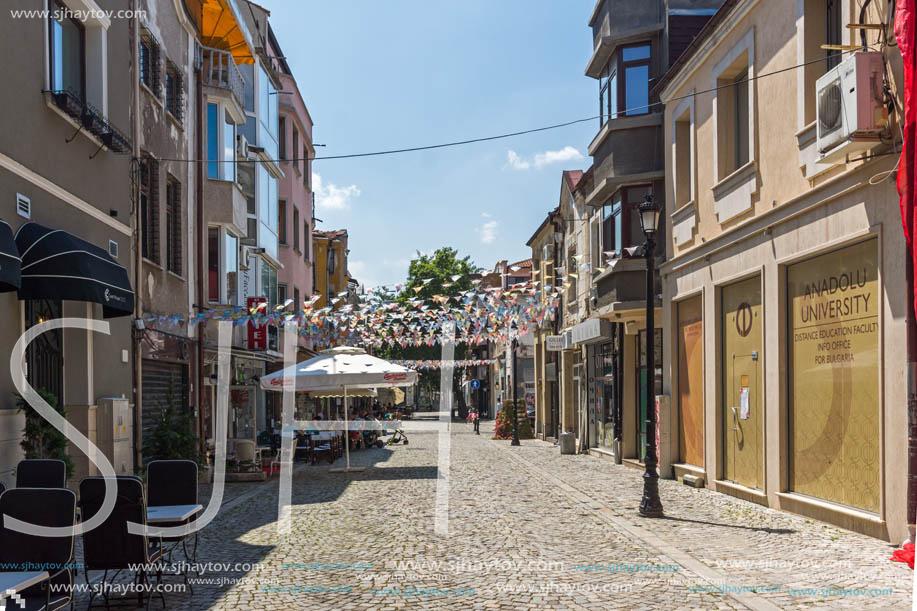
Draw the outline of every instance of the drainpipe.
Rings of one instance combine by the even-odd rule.
[[[204,288],[203,283],[204,271],[203,254],[204,226],[204,198],[203,177],[205,168],[204,163],[203,132],[203,92],[202,69],[200,62],[196,60],[195,71],[196,89],[195,102],[196,130],[195,141],[197,164],[195,180],[196,192],[195,230],[196,244],[196,300],[198,310],[202,309],[204,302]],[[202,456],[206,454],[205,406],[204,397],[204,325],[201,321],[197,326],[197,401],[201,449]]]
[[[140,87],[139,34],[139,19],[138,0],[131,0],[131,8],[133,16],[131,23],[133,110],[132,114],[133,164],[132,172],[136,172],[136,177],[131,187],[134,203],[134,289],[135,299],[134,316],[135,320],[141,320],[143,311],[142,300],[142,218],[140,201]],[[134,469],[142,468],[142,372],[141,343],[144,331],[131,324],[133,365],[132,370],[134,393],[134,423],[132,437],[134,448]]]
[[[560,423],[562,410],[561,405],[560,382],[561,352],[555,351],[552,358],[555,365],[554,400],[554,409],[552,415],[554,421],[555,437],[555,443],[559,443],[559,438],[561,431]],[[559,250],[556,235],[559,231],[559,226],[556,221],[552,223],[553,229],[552,242],[553,240],[553,273],[554,277],[552,284],[556,292],[556,284],[558,279],[557,271],[559,264]],[[563,310],[563,292],[557,292],[559,296],[558,307],[553,321],[554,333],[555,336],[559,334],[559,325]]]

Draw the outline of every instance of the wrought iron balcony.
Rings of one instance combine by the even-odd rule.
[[[243,107],[244,98],[243,89],[243,78],[233,59],[231,52],[208,47],[201,47],[201,66],[203,83],[208,86],[229,89],[233,94],[240,107]]]
[[[48,92],[51,101],[55,106],[72,119],[84,130],[91,134],[101,142],[111,151],[118,154],[130,153],[132,146],[129,139],[109,122],[102,112],[69,90],[57,90]]]

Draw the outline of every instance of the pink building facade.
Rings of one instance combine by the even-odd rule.
[[[287,310],[294,311],[302,310],[305,302],[309,301],[313,292],[313,267],[314,256],[312,244],[313,211],[311,161],[315,154],[312,139],[312,120],[295,81],[283,61],[280,76],[283,88],[279,94],[279,154],[284,177],[278,181],[279,246],[278,257],[283,267],[278,273],[278,303],[284,303],[290,300]],[[300,351],[312,349],[311,340],[300,337]]]

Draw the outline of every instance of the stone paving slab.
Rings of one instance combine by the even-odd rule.
[[[433,534],[438,434],[411,433],[410,444],[355,452],[351,463],[368,467],[363,473],[329,473],[329,466],[298,465],[293,475],[292,533],[279,536],[276,531],[278,478],[266,483],[227,484],[222,511],[201,535],[199,562],[212,564],[190,593],[166,593],[168,609],[643,609],[906,608],[913,577],[908,570],[887,561],[891,549],[886,543],[704,490],[697,490],[669,481],[660,481],[667,519],[646,521],[635,516],[642,486],[639,472],[590,456],[560,456],[557,448],[543,442],[527,441],[519,448],[489,438],[489,425],[477,437],[465,423],[457,423],[451,438],[449,535]],[[854,568],[888,573],[880,578],[813,582],[801,575],[810,568],[754,568],[744,563],[767,559],[790,561],[850,559]],[[709,592],[691,585],[824,587],[830,583],[846,587],[889,587],[892,595],[868,597],[803,596],[781,592]],[[79,595],[76,609],[85,608],[86,595]],[[209,487],[201,487],[204,503],[211,493]]]

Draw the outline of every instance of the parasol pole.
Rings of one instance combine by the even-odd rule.
[[[349,416],[348,403],[347,386],[343,385],[344,401],[343,399],[344,406],[345,428],[344,442],[345,446],[346,470],[350,471],[349,448]]]

